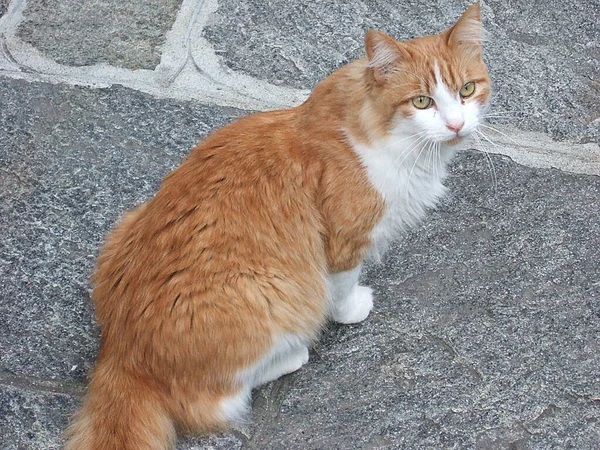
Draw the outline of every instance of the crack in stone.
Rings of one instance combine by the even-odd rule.
[[[0,369],[0,386],[4,386],[21,389],[25,391],[67,395],[79,398],[83,396],[85,392],[85,384],[81,382],[64,380],[60,381],[48,380],[26,375],[16,374],[5,369]]]
[[[428,333],[431,339],[435,341],[439,345],[448,352],[457,363],[468,372],[477,380],[483,380],[484,376],[480,369],[472,365],[467,363],[463,357],[456,351],[452,345],[443,339],[431,333]]]

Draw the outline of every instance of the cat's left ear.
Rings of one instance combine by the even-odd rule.
[[[478,2],[469,7],[454,26],[448,30],[448,42],[450,46],[457,48],[461,48],[470,53],[477,55],[481,55],[482,51],[482,44],[484,31],[482,27],[480,5]]]
[[[380,84],[385,84],[396,69],[402,58],[402,51],[399,43],[390,37],[383,33],[375,30],[369,30],[365,37],[365,47],[369,62],[368,67],[372,69],[375,80]]]

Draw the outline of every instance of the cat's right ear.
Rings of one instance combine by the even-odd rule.
[[[401,51],[397,41],[383,33],[375,30],[369,30],[365,37],[365,47],[369,62],[368,67],[373,69],[373,74],[377,83],[384,84],[389,80],[391,74],[394,72],[402,58]]]

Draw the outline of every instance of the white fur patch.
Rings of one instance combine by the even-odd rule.
[[[299,369],[307,360],[308,352],[306,339],[296,335],[290,334],[285,334],[276,337],[269,353],[252,366],[239,372],[236,376],[236,381],[250,389],[274,380],[281,376]]]
[[[254,365],[237,373],[234,378],[234,382],[240,385],[240,390],[236,395],[225,398],[220,402],[217,413],[222,421],[229,423],[243,423],[249,414],[251,393],[252,389],[263,384],[274,380],[283,375],[296,371],[308,361],[308,349],[305,339],[291,334],[286,334],[276,338],[270,352]]]
[[[458,92],[451,92],[442,80],[437,63],[435,67],[436,87],[433,96],[437,110],[442,120],[442,124],[446,129],[440,131],[447,134],[449,140],[455,137],[455,132],[448,129],[448,125],[461,124],[465,125],[465,111]]]
[[[360,265],[348,271],[332,274],[328,277],[328,295],[331,300],[331,307],[333,308],[336,303],[343,302],[352,292],[357,285],[361,270],[361,266]]]
[[[429,141],[440,143],[449,141],[457,137],[456,132],[447,127],[451,124],[464,123],[458,135],[462,138],[471,134],[479,124],[481,116],[485,108],[479,102],[467,100],[462,101],[458,91],[451,91],[443,81],[436,63],[435,71],[436,77],[436,85],[431,96],[434,101],[434,106],[423,110],[415,110],[412,116],[406,119],[402,118],[398,119],[392,134],[396,136],[409,136],[418,132]],[[463,80],[466,82],[471,80]]]
[[[431,143],[421,140],[423,136],[415,135],[414,131],[391,136],[387,141],[369,147],[357,144],[353,146],[366,168],[369,179],[385,200],[386,208],[385,215],[372,232],[373,246],[368,257],[376,260],[380,259],[390,243],[403,231],[417,224],[424,216],[427,209],[433,207],[446,190],[442,183],[446,175],[446,164],[454,152],[448,148],[443,148],[438,152]]]
[[[379,259],[391,241],[397,238],[401,232],[415,225],[425,216],[427,209],[434,207],[440,197],[444,195],[446,189],[443,185],[447,165],[456,149],[443,143],[456,139],[457,133],[448,127],[462,126],[457,136],[463,138],[470,135],[477,127],[484,107],[475,101],[462,101],[458,92],[452,92],[443,81],[436,66],[436,87],[432,95],[435,106],[423,110],[415,109],[412,116],[405,118],[398,115],[387,139],[377,140],[370,147],[356,143],[348,133],[349,140],[355,151],[361,158],[371,182],[384,199],[387,208],[384,217],[372,232],[373,245],[369,257]]]
[[[361,322],[367,318],[373,307],[373,296],[371,288],[364,286],[357,285],[353,290],[349,297],[348,297],[338,304],[339,308],[337,309],[333,319],[339,323],[348,324],[352,324]]]
[[[251,390],[244,386],[239,393],[231,397],[224,398],[220,401],[217,414],[222,421],[226,423],[231,423],[235,424],[244,422],[248,416],[250,411],[250,406]]]
[[[360,265],[350,271],[342,272],[330,275],[329,280],[329,297],[331,298],[330,311],[330,315],[336,322],[348,324],[357,323],[365,319],[369,314],[373,306],[373,298],[371,289],[363,286],[358,286],[358,281],[361,269]]]

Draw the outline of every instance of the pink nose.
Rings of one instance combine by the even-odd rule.
[[[447,123],[447,128],[452,131],[457,133],[463,128],[464,124],[464,120],[463,120],[455,122]]]

